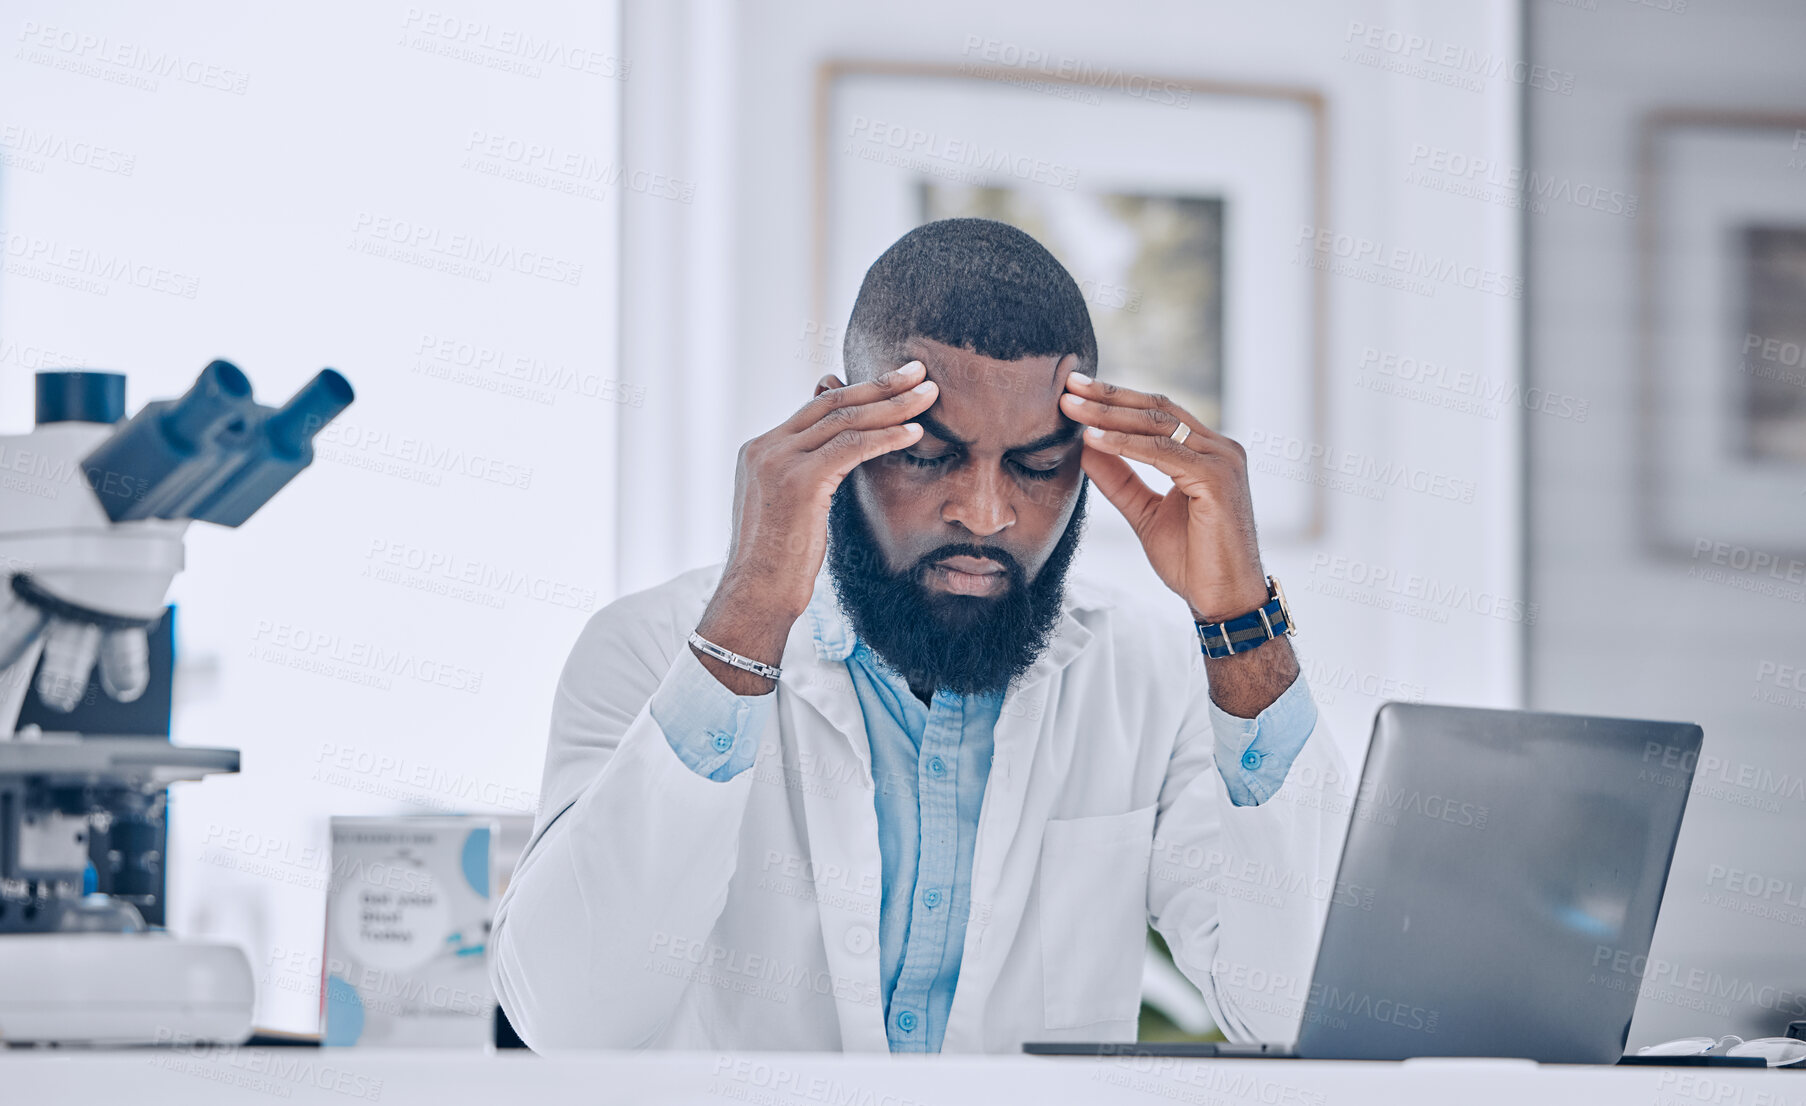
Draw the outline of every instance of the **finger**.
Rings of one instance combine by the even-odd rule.
[[[1230,439],[1209,431],[1203,424],[1176,406],[1166,409],[1155,407],[1120,407],[1086,399],[1069,392],[1061,395],[1060,404],[1063,412],[1076,421],[1086,425],[1138,435],[1161,436],[1171,440],[1174,431],[1181,423],[1191,430],[1183,442],[1174,442],[1182,448],[1202,453],[1230,449]]]
[[[842,407],[829,412],[814,424],[795,435],[792,442],[795,447],[805,451],[818,449],[845,431],[873,429],[897,425],[925,411],[938,397],[938,386],[934,381],[924,380],[910,389],[869,403]]]
[[[816,423],[829,413],[842,407],[870,403],[907,390],[925,377],[926,367],[917,359],[870,380],[825,391],[804,405],[778,428],[781,434],[795,434]]]
[[[1168,400],[1154,393],[1143,392],[1110,382],[1096,380],[1083,374],[1075,372],[1069,374],[1066,380],[1068,390],[1083,397],[1120,406],[1141,407],[1157,407]]]
[[[1086,448],[1081,455],[1082,469],[1108,501],[1120,511],[1136,533],[1140,533],[1164,497],[1149,489],[1123,457]]]
[[[1175,484],[1188,494],[1208,470],[1206,466],[1222,463],[1231,455],[1228,451],[1204,453],[1175,442],[1168,436],[1127,433],[1120,431],[1088,427],[1081,436],[1087,449],[1124,457],[1151,465],[1174,480]]]
[[[879,456],[911,445],[921,437],[923,430],[920,424],[911,422],[898,426],[890,426],[873,429],[849,429],[837,435],[821,448],[813,452],[809,456],[826,460],[835,486],[860,464]]]
[[[1120,385],[1094,380],[1077,372],[1067,376],[1067,394],[1076,396],[1088,404],[1095,403],[1108,407],[1163,414],[1170,417],[1164,421],[1165,432],[1169,434],[1178,421],[1184,421],[1193,431],[1186,444],[1201,451],[1229,442],[1226,437],[1205,425],[1202,421],[1166,396],[1158,393],[1143,392]],[[1063,410],[1070,403],[1062,395]],[[1152,416],[1144,416],[1150,419],[1148,426],[1153,426]]]

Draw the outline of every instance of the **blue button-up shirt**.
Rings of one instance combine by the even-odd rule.
[[[1003,694],[962,696],[939,690],[926,705],[907,687],[907,682],[860,641],[846,662],[862,707],[871,748],[882,872],[882,901],[879,929],[881,984],[892,1052],[940,1051],[962,956],[970,904],[971,869],[980,811],[992,758],[994,728],[1002,707]]]
[[[960,696],[937,690],[928,705],[912,694],[905,680],[862,642],[841,640],[851,628],[826,612],[826,593],[819,591],[810,611],[817,647],[831,643],[845,660],[861,708],[871,753],[882,870],[882,900],[879,930],[881,990],[892,1052],[932,1052],[940,1049],[959,974],[970,904],[971,863],[1003,694]],[[655,695],[649,708],[678,758],[706,778],[725,782],[753,765],[776,696],[737,696],[722,685],[685,645],[675,663],[680,670]],[[1236,718],[1209,704],[1217,765],[1234,806],[1259,805],[1276,793],[1317,721],[1317,710],[1302,676],[1255,719]]]

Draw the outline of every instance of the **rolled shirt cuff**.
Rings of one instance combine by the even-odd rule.
[[[1232,803],[1237,806],[1258,806],[1272,797],[1281,787],[1292,764],[1316,726],[1319,713],[1302,672],[1285,691],[1252,720],[1229,715],[1211,700],[1208,710],[1214,736],[1215,760]]]
[[[694,772],[716,782],[726,782],[753,765],[768,718],[774,712],[775,692],[752,696],[736,695],[703,666],[693,649],[686,643],[680,647],[680,655],[650,701],[650,713],[678,758]]]

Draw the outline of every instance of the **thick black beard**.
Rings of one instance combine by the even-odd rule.
[[[828,566],[836,592],[857,636],[916,689],[943,689],[962,695],[1002,692],[1032,665],[1049,644],[1061,614],[1066,574],[1076,553],[1084,525],[1088,479],[1083,479],[1071,518],[1045,564],[1031,582],[1017,560],[1001,548],[970,543],[949,544],[930,551],[901,573],[890,571],[848,479],[842,482],[833,496],[829,518]],[[928,589],[922,581],[931,564],[956,554],[991,558],[1003,565],[1011,585],[998,597],[950,595]]]

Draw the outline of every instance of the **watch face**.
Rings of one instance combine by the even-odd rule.
[[[1274,596],[1279,602],[1281,613],[1286,623],[1288,635],[1295,633],[1297,627],[1282,587],[1277,577],[1269,576],[1268,578]]]

